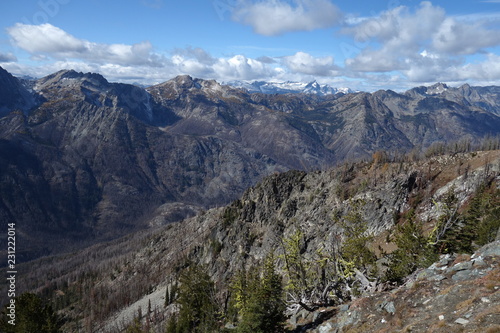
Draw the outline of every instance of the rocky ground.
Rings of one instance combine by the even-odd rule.
[[[296,332],[326,333],[359,332],[500,332],[500,240],[482,248],[472,255],[446,255],[427,269],[419,270],[411,276],[403,286],[367,297],[359,298],[349,303],[336,307],[324,308],[314,312],[301,311],[291,318],[291,327]]]

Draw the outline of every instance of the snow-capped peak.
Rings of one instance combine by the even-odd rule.
[[[446,84],[442,83],[437,83],[427,88],[427,94],[429,95],[433,95],[440,94],[448,90],[448,86]]]
[[[268,94],[304,93],[309,94],[314,94],[323,96],[332,94],[341,93],[347,94],[354,92],[349,88],[335,88],[328,85],[322,85],[315,81],[307,83],[287,81],[285,82],[276,82],[256,81],[252,82],[242,81],[232,81],[224,83],[234,87],[246,89],[248,91],[252,93],[257,92]]]

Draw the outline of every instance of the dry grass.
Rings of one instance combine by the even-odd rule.
[[[488,328],[484,331],[482,332],[487,333],[500,333],[500,325],[494,325],[496,326],[492,326]]]
[[[451,332],[451,329],[449,325],[443,320],[444,321],[440,321],[430,327],[427,331],[429,333],[445,333]]]
[[[494,288],[500,286],[500,268],[496,268],[480,279],[477,281],[486,288],[489,292],[493,292],[497,289]]]
[[[356,299],[351,303],[351,308],[359,308],[363,309],[368,307],[370,302],[370,299],[367,297],[364,297]]]
[[[459,263],[469,261],[471,260],[471,255],[467,254],[459,254],[455,259],[452,264],[452,266]]]
[[[347,333],[362,333],[369,332],[373,331],[373,325],[370,323],[366,322],[359,326],[350,328],[345,331]]]
[[[475,319],[477,322],[482,323],[484,322],[487,316],[492,315],[496,315],[500,314],[500,304],[496,304],[498,305],[493,305],[484,311],[478,314]]]
[[[450,286],[444,289],[439,292],[439,295],[446,295],[450,293],[456,286],[454,285],[450,285]]]
[[[465,308],[469,308],[477,299],[477,297],[475,296],[471,298],[461,302],[456,305],[455,309],[458,311]]]

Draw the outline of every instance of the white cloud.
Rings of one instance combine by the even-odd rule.
[[[50,24],[30,25],[18,23],[12,27],[6,29],[15,44],[15,45],[31,53],[46,52],[46,53],[65,54],[84,52],[86,48],[86,42],[78,39],[58,28]]]
[[[486,60],[482,62],[474,64],[465,64],[456,74],[457,79],[465,81],[472,80],[477,81],[481,81],[496,82],[495,84],[499,85],[500,75],[500,56],[495,54],[490,54],[486,55]]]
[[[422,2],[416,12],[412,15],[408,7],[400,6],[382,13],[379,17],[375,17],[362,20],[360,22],[342,30],[344,34],[352,35],[358,42],[367,42],[373,40],[383,44],[389,43],[394,45],[412,45],[428,38],[445,18],[445,13],[443,9],[434,6],[429,2]]]
[[[398,57],[389,53],[385,49],[381,50],[374,50],[370,48],[366,48],[359,53],[355,58],[346,59],[345,63],[348,68],[352,71],[361,72],[389,72],[403,69],[407,66],[404,61]]]
[[[16,62],[17,60],[17,58],[14,54],[10,53],[4,53],[0,52],[0,63],[9,62]]]
[[[225,80],[255,80],[273,76],[273,69],[262,62],[254,59],[248,58],[242,55],[237,55],[228,59],[220,58],[215,65],[214,63],[213,69],[218,78]]]
[[[423,54],[415,57],[407,61],[407,68],[401,71],[410,82],[445,82],[456,81],[455,76],[464,63],[464,58],[455,58],[443,57],[425,52]]]
[[[294,0],[292,5],[287,2],[279,0],[264,0],[256,3],[243,2],[243,5],[236,9],[233,13],[233,20],[237,22],[252,26],[256,33],[268,36],[273,36],[295,31],[308,31],[330,27],[340,22],[342,15],[340,11],[334,4],[327,0]]]
[[[206,77],[214,74],[213,73],[211,66],[198,60],[198,59],[189,58],[179,54],[176,54],[171,57],[171,66],[170,67],[180,74],[189,74],[196,77]]]
[[[194,48],[190,46],[189,47],[183,48],[178,48],[173,51],[174,54],[177,55],[187,58],[193,58],[197,60],[199,62],[203,64],[210,65],[214,64],[216,61],[216,59],[212,57],[209,53],[204,50],[200,48]]]
[[[260,57],[252,58],[237,53],[231,56],[215,57],[204,49],[192,47],[174,49],[168,54],[161,54],[155,51],[153,45],[147,41],[134,44],[102,44],[78,38],[59,28],[49,24],[35,25],[17,24],[7,29],[13,44],[29,53],[31,61],[37,62],[39,66],[33,67],[15,61],[16,57],[10,53],[0,53],[0,62],[4,68],[15,74],[26,74],[39,77],[64,69],[73,69],[84,72],[99,72],[111,81],[132,82],[151,84],[163,82],[177,75],[186,74],[201,78],[222,81],[238,80],[303,81],[318,79],[325,83],[356,82],[352,88],[365,89],[393,87],[440,81],[445,82],[495,82],[500,85],[500,56],[487,53],[489,48],[500,44],[500,35],[491,20],[482,16],[453,17],[447,16],[444,9],[423,1],[415,10],[402,6],[383,12],[378,17],[350,19],[347,28],[342,29],[342,34],[353,37],[345,54],[345,67],[339,67],[335,62],[338,57],[328,56],[316,57],[306,52],[296,52],[289,49],[273,49],[272,53],[281,55],[272,57],[265,55],[270,49],[259,49]],[[328,0],[290,0],[286,3],[278,0],[266,0],[240,9],[240,19],[251,25],[262,34],[273,35],[295,30],[305,30],[329,26],[341,15]],[[330,19],[311,23],[313,17],[322,18],[318,11],[321,6],[326,13],[332,7],[335,15],[330,15]],[[477,54],[474,64],[467,64],[466,60]],[[261,21],[251,15],[262,13]],[[296,20],[293,27],[289,20],[290,16]],[[265,8],[272,10],[268,13],[260,12]],[[285,15],[284,19],[277,19],[277,15]]]
[[[146,41],[132,45],[118,44],[105,44],[93,43],[86,40],[76,38],[63,30],[48,23],[39,25],[29,25],[19,23],[6,29],[15,45],[27,51],[32,54],[46,54],[58,59],[84,59],[98,63],[104,63],[111,62],[126,65],[133,65],[146,64],[152,66],[158,65],[159,56],[152,53],[152,46],[150,42]]]
[[[304,52],[298,52],[291,56],[287,56],[283,58],[283,64],[287,67],[293,72],[302,74],[322,76],[332,76],[336,75],[337,66],[335,66],[334,62],[334,58],[330,56],[324,57],[316,58],[309,54]]]
[[[500,35],[499,31],[487,30],[478,23],[469,24],[458,21],[453,18],[446,18],[439,27],[439,29],[433,37],[433,46],[436,51],[453,54],[473,54],[478,52],[485,48],[500,45]]]
[[[351,26],[342,30],[343,33],[352,36],[355,41],[350,49],[345,49],[351,52],[345,62],[346,69],[354,72],[367,72],[380,73],[397,71],[407,79],[413,82],[451,81],[458,80],[466,73],[470,77],[484,76],[481,72],[483,65],[465,66],[465,55],[479,54],[489,47],[500,45],[500,32],[486,28],[487,20],[479,19],[475,21],[470,16],[463,20],[458,17],[449,17],[442,8],[433,5],[429,2],[422,2],[417,10],[413,13],[408,7],[402,6],[383,12],[380,16],[357,21]],[[470,67],[478,70],[478,75],[471,75]],[[358,50],[357,54],[351,56],[353,50]]]
[[[401,6],[385,12],[378,17],[367,19],[349,28],[343,29],[343,33],[351,35],[359,42],[366,43],[357,56],[346,60],[346,64],[351,70],[370,72],[388,72],[406,68],[409,60],[420,56],[422,49],[430,43],[430,39],[438,26],[445,20],[445,13],[441,8],[432,6],[429,2],[422,2],[418,10],[413,15],[407,7]]]
[[[42,61],[55,60],[56,62],[43,65],[39,68],[45,68],[45,75],[63,68],[71,68],[82,71],[93,71],[101,73],[112,80],[139,80],[141,76],[143,82],[152,83],[165,81],[176,75],[187,74],[202,78],[212,78],[224,81],[232,79],[250,80],[257,79],[262,79],[276,75],[274,68],[276,62],[272,58],[266,57],[261,60],[248,58],[243,55],[236,55],[229,58],[215,58],[203,49],[190,47],[174,49],[171,56],[167,57],[153,52],[153,46],[148,42],[143,42],[131,45],[119,44],[100,44],[77,38],[61,29],[50,24],[34,25],[17,24],[7,30],[14,44],[30,53],[33,61]],[[44,70],[36,70],[34,74],[38,74]]]

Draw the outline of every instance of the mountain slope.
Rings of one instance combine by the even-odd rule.
[[[368,234],[373,236],[369,246],[378,252],[379,259],[396,248],[393,239],[398,224],[422,223],[428,235],[451,208],[465,213],[480,189],[486,187],[498,193],[500,169],[500,151],[492,151],[438,156],[418,161],[403,161],[388,163],[377,161],[348,165],[320,172],[308,172],[292,171],[267,177],[256,186],[247,190],[242,197],[226,207],[209,210],[189,219],[107,244],[102,244],[71,255],[43,259],[29,264],[30,269],[20,277],[20,285],[29,290],[35,290],[52,298],[62,313],[69,317],[67,330],[72,331],[79,323],[93,331],[113,332],[130,322],[141,306],[143,314],[149,303],[155,315],[150,324],[161,329],[176,306],[165,306],[166,287],[171,288],[178,274],[191,263],[204,264],[216,284],[220,301],[227,299],[227,287],[231,278],[241,269],[254,267],[272,250],[283,259],[284,242],[300,230],[303,235],[300,252],[304,261],[317,259],[317,254],[340,248],[345,239],[343,223],[356,204],[360,204],[360,223],[366,223]],[[392,299],[388,292],[372,297],[358,299],[339,289],[329,297],[342,318],[347,317],[347,309],[357,315],[342,325],[355,324],[361,327],[365,322],[356,317],[365,309],[358,302],[387,304],[393,302],[400,317],[404,307],[412,307],[412,301],[405,298]],[[288,314],[297,319],[303,316],[309,320],[295,325],[311,323],[323,315],[301,311]],[[386,315],[383,304],[378,310],[382,319],[394,321],[398,319]],[[498,272],[498,261],[488,260],[489,271]],[[279,271],[285,276],[285,263],[282,259],[278,261]],[[443,286],[439,291],[447,295],[448,280],[437,286]],[[411,210],[415,213],[413,223],[405,219]],[[432,280],[421,280],[411,291],[427,283]],[[496,307],[499,301],[488,294],[488,298]],[[459,270],[449,269],[448,279]],[[370,325],[380,326],[377,320],[369,320]],[[365,297],[374,291],[360,291]],[[459,310],[473,305],[464,303]],[[498,295],[498,291],[491,289],[490,294]],[[387,284],[379,284],[379,288],[388,288]],[[422,279],[427,279],[431,275],[421,275]],[[457,309],[442,309],[448,313]],[[323,325],[333,327],[333,321]],[[426,288],[422,293],[430,297]],[[409,293],[401,288],[400,293]]]
[[[6,219],[1,222],[16,221],[21,244],[31,244],[32,248],[26,248],[25,259],[65,248],[83,240],[83,244],[116,237],[145,226],[146,217],[158,210],[163,213],[156,223],[175,221],[201,208],[226,202],[254,183],[259,175],[286,168],[250,149],[243,149],[231,141],[211,136],[174,135],[164,131],[163,127],[179,119],[174,113],[154,102],[144,90],[132,86],[107,83],[101,76],[64,71],[37,81],[35,89],[46,100],[28,115],[12,113],[1,119],[1,137],[5,147],[2,151],[2,215]],[[56,245],[52,239],[60,239]]]
[[[0,92],[10,98],[0,99],[0,107],[4,115],[0,120],[0,223],[17,223],[21,245],[19,259],[24,260],[79,247],[120,236],[132,231],[180,220],[201,210],[230,202],[267,175],[291,169],[306,170],[324,169],[347,160],[370,158],[374,152],[385,150],[393,154],[419,147],[427,147],[438,141],[445,142],[465,141],[465,146],[500,133],[500,118],[497,112],[499,91],[494,87],[416,88],[403,94],[387,91],[319,96],[314,94],[271,95],[247,92],[212,81],[182,76],[146,89],[124,84],[110,83],[97,74],[60,71],[26,85],[2,70],[0,74]]]
[[[29,89],[24,86],[21,81],[14,77],[0,66],[0,117],[5,115],[14,110],[18,110],[26,112],[37,104],[37,96],[29,91]]]

